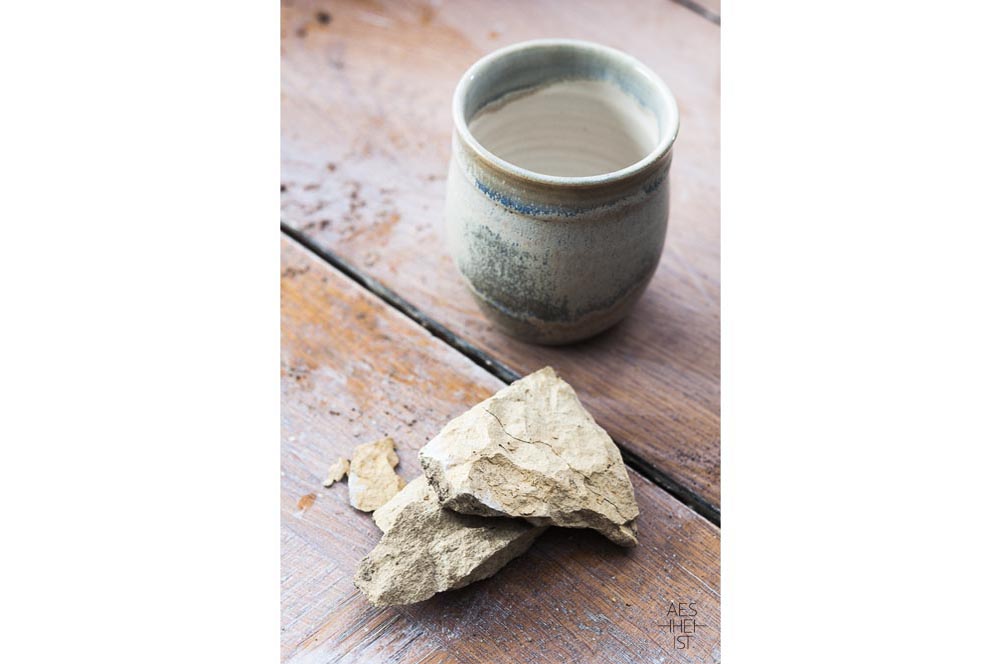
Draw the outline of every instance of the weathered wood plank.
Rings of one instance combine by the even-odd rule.
[[[503,383],[291,241],[282,244],[282,480],[282,652],[287,661],[433,662],[533,663],[569,661],[615,663],[646,661],[697,662],[717,660],[719,633],[719,530],[640,476],[631,474],[640,510],[640,546],[627,551],[588,531],[551,529],[529,551],[492,578],[402,609],[374,609],[354,588],[351,580],[358,562],[376,543],[380,534],[368,515],[350,508],[344,482],[325,490],[321,484],[330,463],[338,456],[349,457],[354,445],[388,434],[396,438],[400,459],[399,473],[409,479],[420,473],[416,451],[450,419],[502,387]],[[687,649],[676,649],[669,625],[671,602],[695,602],[699,626]]]
[[[318,244],[382,283],[469,342],[523,374],[540,365],[550,364],[576,386],[583,401],[622,445],[716,508],[719,503],[719,27],[694,12],[668,0],[642,0],[621,4],[582,0],[575,2],[449,2],[441,5],[353,0],[334,3],[285,0],[282,33],[282,220]],[[681,128],[672,171],[672,210],[665,254],[651,286],[631,316],[623,324],[593,340],[568,348],[533,347],[510,339],[493,329],[476,308],[443,246],[444,181],[450,149],[450,97],[462,72],[479,56],[508,43],[546,36],[576,37],[600,42],[631,52],[661,74],[676,94],[681,110]]]

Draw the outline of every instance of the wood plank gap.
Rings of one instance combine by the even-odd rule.
[[[370,277],[347,262],[315,243],[306,235],[281,221],[282,232],[296,242],[405,315],[419,324],[433,335],[459,351],[481,367],[508,384],[520,378],[520,375],[502,363],[463,340],[439,323],[422,312],[406,300],[377,280]]]
[[[721,27],[721,19],[720,15],[700,5],[692,0],[670,0],[673,2],[705,18],[711,22]]]
[[[693,491],[680,484],[648,462],[634,453],[619,440],[612,438],[619,448],[624,462],[636,472],[652,482],[692,510],[716,526],[721,528],[721,515],[720,510]]]
[[[463,340],[377,280],[370,277],[336,255],[313,242],[309,237],[281,221],[281,231],[292,240],[418,324],[430,333],[467,357],[477,365],[508,385],[522,376],[494,358]],[[721,515],[719,510],[706,500],[629,450],[627,446],[613,437],[621,452],[624,462],[635,471],[717,527],[721,527]]]

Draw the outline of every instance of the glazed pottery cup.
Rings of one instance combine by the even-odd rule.
[[[678,109],[672,93],[650,69],[624,53],[592,43],[572,40],[540,40],[517,44],[492,53],[473,65],[461,79],[453,98],[454,135],[447,189],[446,222],[449,251],[483,312],[503,331],[522,340],[544,344],[564,344],[592,336],[623,319],[645,289],[658,265],[666,235],[669,201],[668,173],[679,122]]]

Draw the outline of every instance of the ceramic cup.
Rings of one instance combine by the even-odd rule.
[[[494,52],[474,64],[460,80],[453,99],[454,135],[447,190],[446,221],[449,251],[483,312],[504,332],[526,341],[544,344],[568,343],[594,335],[620,321],[639,298],[656,270],[665,240],[669,200],[668,173],[679,120],[676,102],[668,88],[651,70],[632,57],[611,48],[576,40],[538,40],[517,44]]]

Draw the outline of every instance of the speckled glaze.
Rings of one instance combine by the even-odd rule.
[[[656,270],[665,240],[669,202],[668,173],[678,126],[678,109],[672,94],[654,73],[632,57],[607,47],[575,40],[539,40],[514,45],[488,55],[466,71],[455,92],[453,107],[455,127],[447,193],[446,220],[449,251],[484,313],[506,333],[531,343],[562,344],[587,338],[621,321],[639,298]],[[615,85],[655,118],[652,150],[637,162],[609,173],[583,176],[560,176],[531,171],[502,159],[484,148],[468,128],[476,113],[512,97],[559,81],[604,81]]]

